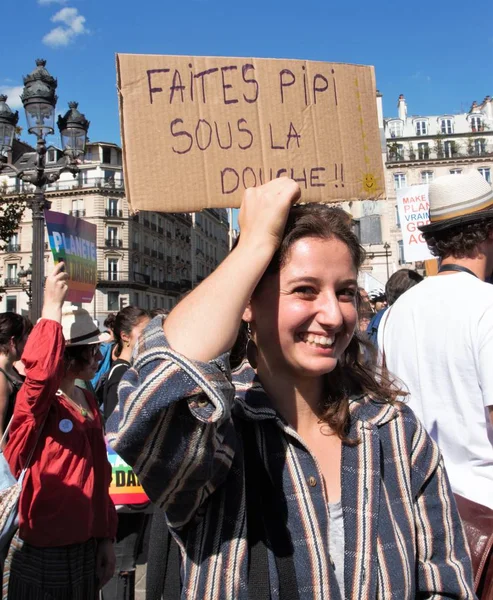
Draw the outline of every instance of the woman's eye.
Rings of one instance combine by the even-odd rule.
[[[314,289],[314,288],[307,286],[299,286],[293,291],[296,293],[300,295],[313,295],[316,293]]]
[[[356,290],[355,290],[351,288],[346,288],[340,291],[339,290],[338,295],[341,300],[348,300],[352,301],[355,300],[356,296]]]

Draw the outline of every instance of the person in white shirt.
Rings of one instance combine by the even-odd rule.
[[[436,179],[429,187],[430,223],[420,228],[432,253],[441,260],[438,276],[428,278],[400,297],[383,318],[379,328],[378,343],[388,370],[409,390],[408,402],[441,449],[453,491],[473,501],[493,509],[493,285],[485,281],[493,271],[493,188],[476,170],[462,175],[448,175]]]

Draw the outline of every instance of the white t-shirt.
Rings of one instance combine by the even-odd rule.
[[[407,401],[441,449],[453,491],[467,498],[493,509],[493,431],[487,407],[493,406],[493,286],[465,272],[428,278],[402,295],[381,320],[378,333],[379,350],[384,350],[388,370],[404,383],[410,393]]]

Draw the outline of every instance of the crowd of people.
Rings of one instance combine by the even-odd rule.
[[[4,453],[15,477],[27,466],[19,507],[19,524],[3,563],[3,599],[133,600],[136,562],[147,530],[149,541],[148,600],[350,599],[493,598],[493,558],[479,561],[464,528],[465,507],[475,515],[493,509],[493,387],[488,369],[493,352],[493,287],[485,281],[493,271],[493,189],[478,173],[438,178],[430,187],[430,224],[421,229],[431,250],[440,260],[440,274],[425,279],[412,269],[396,270],[383,289],[372,294],[358,286],[358,272],[366,257],[345,212],[329,205],[298,204],[301,192],[296,182],[284,177],[245,192],[239,215],[240,235],[233,250],[217,269],[177,304],[170,314],[129,306],[108,317],[102,333],[85,310],[66,306],[67,276],[60,265],[47,277],[42,318],[33,328],[27,319],[11,313],[0,314],[0,416]],[[106,455],[105,441],[132,467],[150,500],[146,506],[114,506],[109,493],[111,470]]]

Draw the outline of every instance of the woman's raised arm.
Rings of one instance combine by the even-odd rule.
[[[245,190],[239,216],[241,235],[237,246],[212,274],[178,304],[165,321],[164,328],[169,344],[174,350],[190,359],[206,362],[218,356],[231,348],[235,340],[242,315],[255,288],[279,245],[291,206],[300,196],[300,189],[297,183],[287,178],[279,178],[255,188]]]

